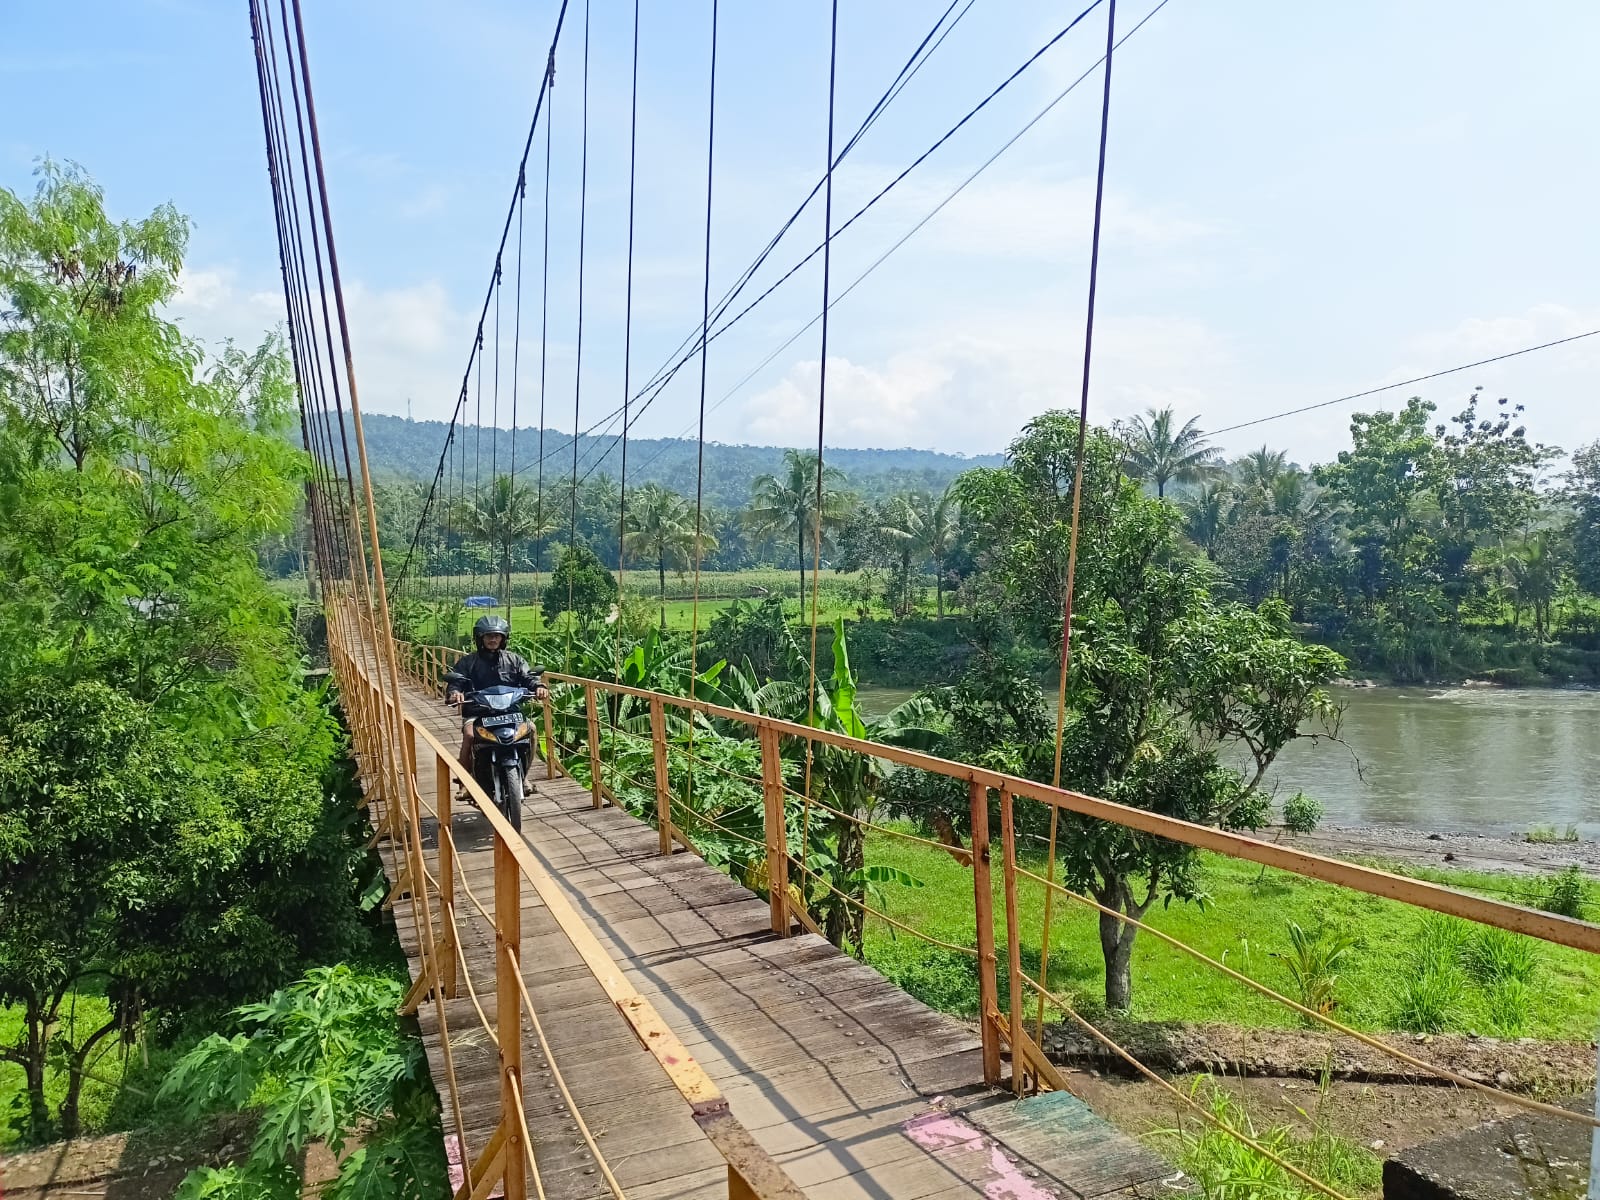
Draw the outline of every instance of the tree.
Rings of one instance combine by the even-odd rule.
[[[1258,449],[1247,454],[1234,464],[1234,470],[1240,487],[1244,490],[1270,496],[1279,477],[1288,469],[1287,452],[1271,450],[1264,445]]]
[[[1572,456],[1571,468],[1565,478],[1565,495],[1572,508],[1573,516],[1570,532],[1574,576],[1579,586],[1592,595],[1600,595],[1600,440],[1579,448]]]
[[[783,473],[759,475],[752,483],[751,503],[746,512],[746,520],[757,536],[790,537],[797,548],[801,597],[805,595],[806,564],[819,534],[825,547],[828,543],[830,534],[840,525],[852,507],[852,498],[842,490],[844,475],[834,467],[826,466],[821,469],[821,505],[817,505],[819,460],[816,453],[785,449]]]
[[[286,531],[303,494],[304,460],[287,442],[294,399],[286,356],[276,338],[249,353],[230,345],[210,364],[159,312],[174,293],[188,224],[168,207],[139,222],[113,222],[98,189],[78,171],[45,164],[31,202],[0,190],[0,572],[9,582],[0,613],[0,1003],[17,1003],[26,1013],[19,1041],[0,1050],[30,1076],[30,1125],[41,1130],[40,1063],[59,1055],[69,1079],[58,1128],[74,1132],[85,1060],[148,1005],[177,1017],[274,986],[311,956],[347,952],[359,932],[351,899],[365,832],[351,805],[330,803],[323,785],[340,746],[325,696],[306,688],[285,602],[267,587],[256,554],[262,538]],[[60,1021],[62,999],[89,981],[110,1000],[113,1024],[84,1034]]]
[[[668,566],[682,570],[717,547],[717,539],[710,530],[702,527],[698,540],[698,556],[694,516],[685,500],[677,494],[655,484],[647,484],[635,494],[626,514],[626,531],[623,543],[624,553],[631,555],[646,554],[657,566],[661,628],[666,628],[665,597],[665,574]]]
[[[1117,470],[1120,447],[1105,431],[1091,430],[1087,439],[1086,479],[1063,750],[1063,785],[1125,804],[1202,824],[1252,830],[1267,822],[1268,804],[1260,784],[1275,755],[1310,722],[1335,718],[1324,687],[1343,664],[1338,655],[1294,638],[1285,606],[1273,602],[1256,611],[1210,597],[1201,567],[1179,547],[1180,514],[1160,500],[1146,497]],[[1011,446],[1004,470],[974,472],[962,495],[984,531],[986,569],[1000,576],[1001,595],[1022,623],[1059,631],[1059,587],[1032,583],[1033,578],[1056,581],[1074,461],[1076,422],[1052,412],[1033,422]],[[1108,1007],[1126,1009],[1132,998],[1131,956],[1137,930],[1114,914],[1139,919],[1159,899],[1201,897],[1194,850],[1117,824],[1062,813],[1063,876],[1112,911],[1100,921]],[[1245,747],[1252,762],[1246,775],[1225,764],[1220,752],[1235,743]],[[1052,755],[1023,750],[1018,757],[1036,778],[1046,777]]]
[[[542,611],[547,621],[553,621],[564,613],[572,613],[582,629],[590,628],[605,615],[618,598],[617,580],[587,545],[581,542],[564,548],[542,596]]]
[[[912,567],[914,563],[931,562],[935,572],[937,616],[942,619],[945,565],[955,549],[960,535],[960,499],[952,485],[936,498],[925,492],[912,492],[893,497],[881,506],[874,521],[876,533],[887,542],[895,559],[898,576],[895,586],[898,602],[891,604],[892,610],[902,617],[909,615],[913,596]]]
[[[1215,559],[1218,540],[1226,526],[1233,496],[1231,486],[1223,482],[1210,482],[1202,485],[1195,494],[1182,504],[1186,535],[1211,558]]]
[[[1185,483],[1199,482],[1211,477],[1220,467],[1220,453],[1206,443],[1205,436],[1198,427],[1198,418],[1192,418],[1174,432],[1175,418],[1173,408],[1157,409],[1152,407],[1144,414],[1134,418],[1129,434],[1127,467],[1132,476],[1155,483],[1158,498],[1164,498],[1166,484],[1170,481]]]
[[[493,479],[488,490],[464,500],[459,505],[455,523],[467,537],[491,549],[497,558],[501,600],[509,609],[513,563],[521,560],[518,551],[528,543],[545,536],[554,529],[549,512],[541,512],[533,489],[515,483],[510,475],[499,475]]]

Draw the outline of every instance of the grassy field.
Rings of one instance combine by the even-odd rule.
[[[1296,995],[1286,962],[1290,924],[1341,931],[1353,939],[1353,948],[1336,974],[1337,1018],[1358,1028],[1376,1030],[1414,1027],[1418,979],[1435,979],[1441,1030],[1589,1041],[1600,996],[1600,960],[1579,952],[1507,934],[1524,979],[1514,985],[1497,976],[1485,951],[1460,922],[1449,924],[1409,906],[1204,853],[1205,907],[1178,902],[1150,910],[1145,922],[1282,993]],[[1297,1014],[1143,932],[1134,951],[1134,1018],[1265,1026],[1294,1026]],[[869,842],[868,862],[895,866],[922,880],[924,887],[884,884],[889,915],[921,931],[955,944],[975,945],[971,873],[942,852],[876,833]],[[967,1016],[976,1013],[975,961],[872,920],[867,933],[866,957],[883,973],[934,1007]],[[1103,971],[1094,910],[1058,896],[1054,908],[1049,969],[1051,987],[1088,1013],[1102,1009]],[[1043,905],[1041,886],[1022,879],[1018,891],[1026,970],[1037,973]],[[1502,896],[1511,883],[1506,877],[1431,873],[1438,881]],[[995,869],[996,913],[1004,913],[999,869]]]
[[[176,1056],[176,1051],[151,1052],[148,1069],[140,1046],[126,1047],[113,1037],[105,1039],[92,1056],[80,1103],[84,1131],[92,1132],[107,1128],[126,1128],[147,1111],[164,1070]],[[0,1153],[18,1145],[26,1116],[25,1077],[21,1065],[5,1061],[0,1064]],[[82,994],[67,997],[62,1012],[75,1023],[79,1033],[101,1026],[109,1016],[108,1002],[102,995]],[[20,1006],[0,1007],[0,1044],[16,1044],[22,1032],[23,1012]],[[68,1080],[65,1070],[47,1068],[46,1093],[53,1112],[65,1096]]]

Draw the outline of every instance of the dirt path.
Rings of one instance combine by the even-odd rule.
[[[146,1130],[84,1138],[0,1157],[0,1189],[6,1200],[79,1200],[100,1196],[109,1200],[169,1200],[188,1171],[200,1166],[220,1166],[242,1160],[248,1151],[254,1123],[246,1119],[234,1118],[191,1130]],[[326,1148],[316,1144],[308,1151],[302,1175],[308,1188],[331,1181],[337,1175],[337,1164]]]

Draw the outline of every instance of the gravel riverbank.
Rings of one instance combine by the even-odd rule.
[[[1533,843],[1517,838],[1385,827],[1324,826],[1309,834],[1279,839],[1295,847],[1326,856],[1347,859],[1378,859],[1408,866],[1446,869],[1541,874],[1560,871],[1574,863],[1589,874],[1600,876],[1600,841]]]

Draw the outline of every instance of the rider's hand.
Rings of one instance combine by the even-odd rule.
[[[463,699],[462,693],[458,691],[451,691],[447,693],[446,701],[447,705],[459,705]]]

